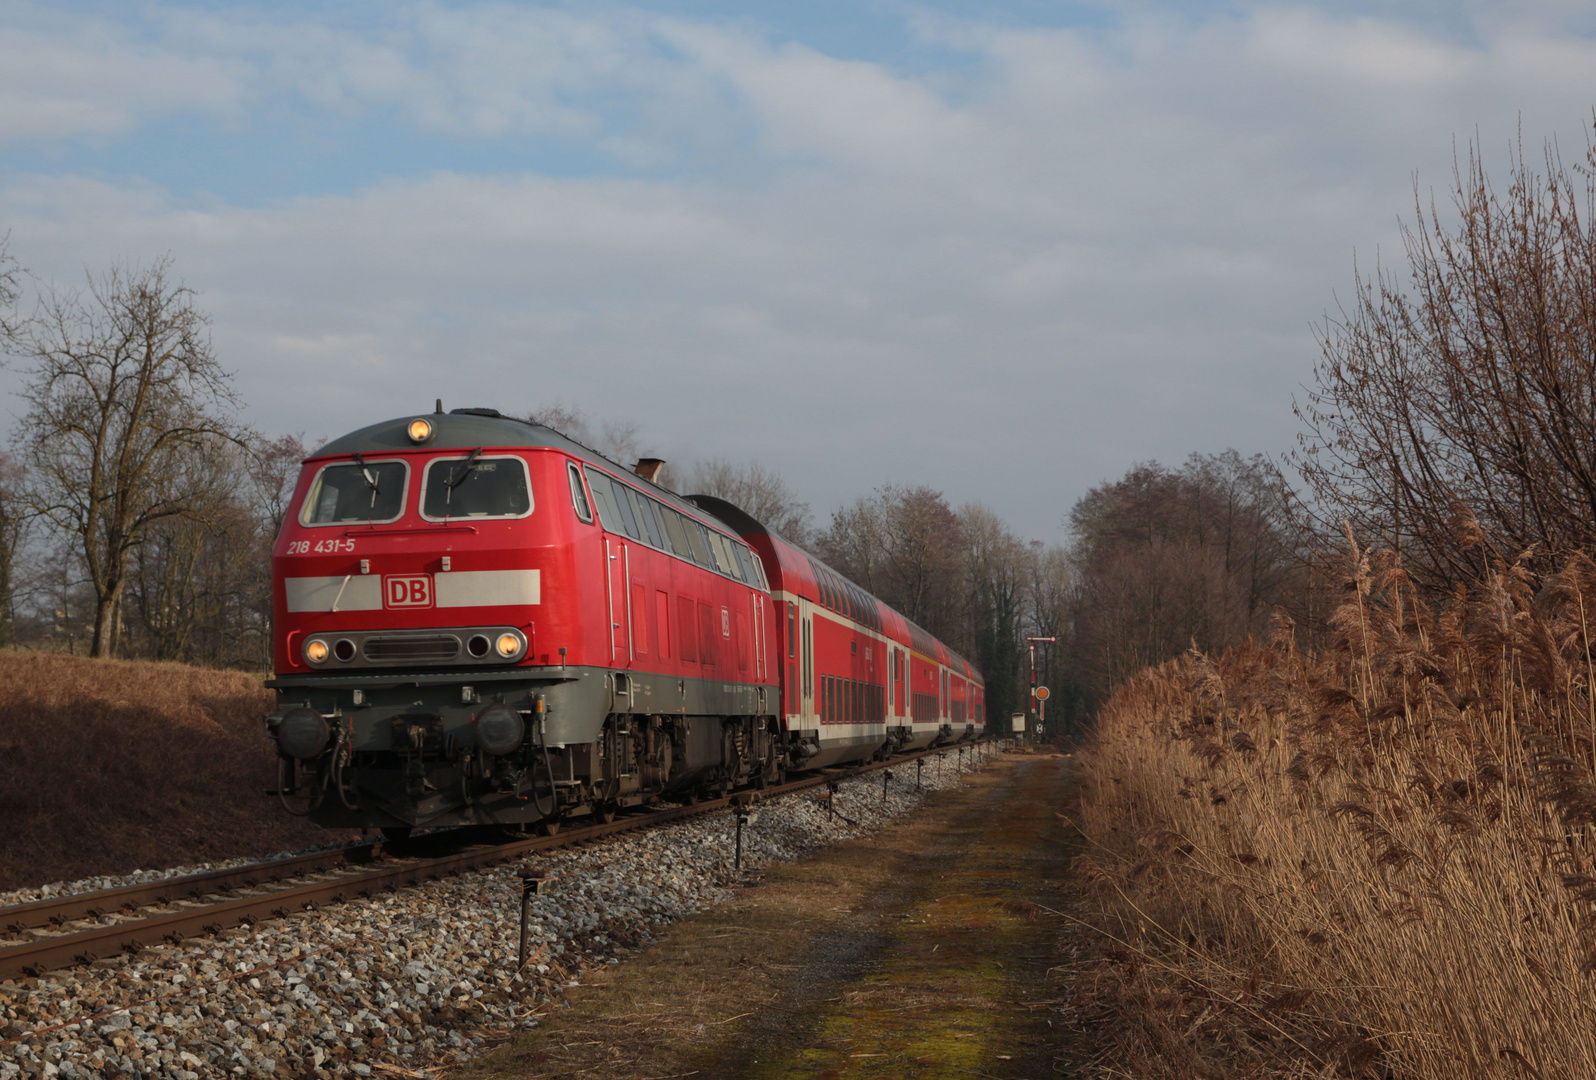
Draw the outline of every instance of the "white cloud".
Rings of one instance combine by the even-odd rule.
[[[138,46],[92,23],[69,35],[36,30],[0,27],[0,143],[22,139],[49,140],[129,132],[142,120],[175,112],[225,114],[237,106],[239,73],[220,59],[187,57],[166,49]]]

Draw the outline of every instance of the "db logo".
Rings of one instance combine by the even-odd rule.
[[[730,620],[728,608],[722,607],[721,612],[722,634],[724,638],[729,639],[731,635],[730,632]]]
[[[430,576],[420,576],[388,576],[384,578],[384,606],[388,608],[431,607],[433,602]]]

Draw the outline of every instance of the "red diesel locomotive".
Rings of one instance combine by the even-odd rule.
[[[329,826],[375,826],[396,834],[417,826],[550,823],[579,814],[607,815],[670,791],[686,796],[778,781],[787,769],[819,767],[972,736],[985,721],[981,677],[970,665],[902,616],[723,500],[680,497],[615,463],[546,427],[501,416],[492,409],[440,411],[373,425],[332,441],[305,462],[273,556],[275,708],[266,725],[279,750],[279,792],[287,808]]]

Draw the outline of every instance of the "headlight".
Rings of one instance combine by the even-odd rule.
[[[433,430],[431,422],[423,418],[415,418],[408,426],[408,435],[412,442],[423,443],[431,437]]]
[[[310,639],[304,647],[304,653],[306,660],[313,664],[323,663],[328,657],[330,649],[326,642],[319,639]]]
[[[500,656],[506,659],[514,658],[520,654],[525,647],[524,639],[519,634],[512,632],[506,632],[500,634],[497,638],[495,645],[497,651]]]

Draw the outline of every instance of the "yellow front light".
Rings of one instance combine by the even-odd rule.
[[[408,430],[409,438],[416,443],[422,443],[431,437],[433,430],[431,422],[423,418],[416,418],[409,423]]]
[[[520,638],[516,635],[505,632],[497,637],[496,648],[501,657],[510,658],[519,653],[522,647]]]
[[[323,640],[310,640],[305,647],[305,656],[312,663],[320,663],[326,660],[329,654],[329,647]]]

